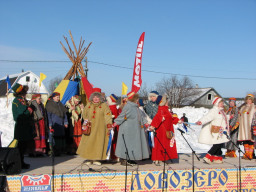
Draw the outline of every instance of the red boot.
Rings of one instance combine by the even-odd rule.
[[[223,158],[220,156],[212,156],[213,158],[213,163],[215,163],[219,164],[223,163]]]
[[[206,163],[211,164],[213,160],[213,156],[211,156],[211,155],[207,153],[205,157],[203,159]]]

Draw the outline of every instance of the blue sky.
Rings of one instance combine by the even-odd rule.
[[[25,1],[0,1],[0,60],[37,61],[62,61],[69,60],[60,45],[60,41],[64,42],[63,35],[67,36],[71,44],[68,32],[70,29],[78,46],[81,35],[87,44],[93,42],[87,55],[89,61],[89,81],[94,85],[101,88],[108,94],[114,93],[120,96],[121,92],[121,81],[125,82],[130,89],[132,78],[132,70],[101,65],[93,62],[101,62],[107,64],[133,68],[136,48],[141,33],[145,31],[145,40],[142,64],[142,70],[147,70],[168,73],[188,75],[198,87],[214,87],[223,97],[243,97],[249,92],[255,91],[256,80],[231,80],[223,79],[190,77],[195,76],[234,78],[249,78],[256,79],[255,63],[256,59],[256,1],[252,0],[243,1],[239,0],[168,0],[157,1],[145,0],[137,1],[133,0],[125,1],[120,0],[98,1],[50,1],[46,0],[42,1],[29,0]],[[53,78],[57,76],[64,77],[71,66],[71,62],[64,63],[58,62],[12,62],[0,61],[0,78],[8,74],[19,73],[21,69],[34,71],[37,75],[41,72],[47,74],[46,84]],[[167,75],[142,71],[142,81],[149,87],[155,87],[155,83],[160,81],[164,77],[171,77]]]

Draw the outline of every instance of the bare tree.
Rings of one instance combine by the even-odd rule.
[[[55,85],[57,85],[61,82],[63,78],[61,77],[56,77],[52,79],[51,79],[49,83],[48,87],[50,94],[55,90],[57,86]]]
[[[148,88],[146,83],[142,83],[142,85],[138,93],[140,97],[145,98],[147,98],[149,93],[152,89],[153,88]]]
[[[169,102],[169,104],[173,107],[180,107],[184,102],[189,100],[192,97],[198,94],[198,91],[195,89],[193,88],[195,87],[192,81],[189,77],[186,77],[186,76],[180,79],[176,76],[172,76],[169,78],[164,78],[160,81],[156,83],[157,91],[161,94],[167,94]]]

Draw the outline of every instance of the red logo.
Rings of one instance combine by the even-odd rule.
[[[21,192],[51,192],[51,179],[50,175],[41,175],[37,176],[23,175],[21,178]]]

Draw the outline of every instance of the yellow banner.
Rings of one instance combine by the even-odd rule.
[[[40,76],[39,87],[41,87],[41,84],[43,80],[48,76],[44,75],[46,74],[40,73]]]
[[[122,82],[122,95],[127,95],[128,88],[125,83]]]

